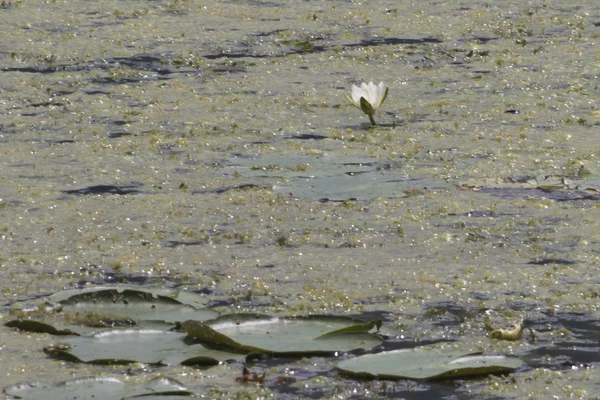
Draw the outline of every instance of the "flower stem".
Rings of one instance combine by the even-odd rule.
[[[373,126],[376,126],[377,125],[374,119],[372,114],[368,114],[369,119]]]

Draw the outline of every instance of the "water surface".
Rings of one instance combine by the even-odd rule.
[[[551,395],[583,396],[598,392],[598,380],[590,376],[599,359],[560,351],[543,358],[530,342],[496,343],[487,340],[486,322],[505,327],[521,320],[536,330],[571,329],[578,344],[589,343],[598,328],[598,203],[599,141],[600,9],[597,2],[448,2],[427,4],[399,2],[135,1],[6,2],[0,10],[0,248],[2,321],[8,321],[11,303],[87,284],[127,282],[204,291],[215,297],[222,312],[249,310],[283,315],[314,313],[385,315],[387,328],[403,341],[446,339],[473,341],[487,350],[523,356],[531,367],[508,378],[460,382],[450,388],[425,385],[421,389],[467,397],[485,394],[505,398]],[[61,369],[40,350],[53,339],[43,335],[24,335],[2,327],[2,384],[36,380],[54,382],[94,374],[123,375],[123,370],[68,365]],[[392,391],[380,381],[367,384],[328,374],[309,380],[295,395],[337,398],[387,396],[406,397],[418,384],[399,382]],[[165,372],[192,388],[213,385],[233,391],[239,366],[224,366],[205,371],[180,367],[134,374],[132,381]],[[376,115],[379,127],[369,127],[368,118],[346,101],[343,94],[362,81],[384,81],[390,96]],[[330,360],[274,365],[276,372],[290,367],[312,372],[331,370]],[[292,395],[263,388],[261,393],[283,397]]]

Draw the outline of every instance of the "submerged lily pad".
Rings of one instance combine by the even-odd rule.
[[[362,159],[347,157],[280,156],[272,156],[258,158],[238,158],[230,159],[231,168],[242,177],[253,179],[253,184],[262,184],[266,181],[273,185],[273,192],[314,200],[321,200],[342,201],[351,199],[366,200],[379,197],[386,198],[396,198],[405,197],[416,190],[435,190],[452,188],[456,185],[440,179],[422,179],[410,177],[398,167],[397,162],[390,164],[383,164],[373,159]]]
[[[150,330],[115,329],[110,331],[101,332],[88,337],[75,337],[70,340],[46,347],[45,351],[53,357],[69,361],[105,365],[117,364],[144,363],[158,365],[170,365],[182,363],[188,365],[214,365],[227,360],[241,361],[245,358],[238,354],[208,349],[199,344],[189,345],[184,342],[185,333]]]
[[[349,375],[361,377],[370,377],[386,379],[444,379],[495,373],[510,372],[522,366],[523,362],[519,358],[500,356],[483,356],[481,352],[464,349],[445,348],[434,345],[378,353],[360,356],[339,362],[337,367]]]
[[[206,320],[218,317],[218,312],[205,308],[209,301],[203,296],[195,293],[182,291],[174,291],[162,289],[146,289],[127,287],[96,287],[88,289],[63,291],[55,294],[46,299],[50,302],[58,303],[65,312],[75,312],[81,315],[90,312],[129,318],[135,322],[125,325],[135,325],[136,321],[163,321],[169,323],[191,319]]]
[[[589,173],[585,173],[580,169],[580,176],[565,176],[559,175],[514,177],[504,178],[471,179],[458,185],[463,189],[468,189],[484,193],[488,193],[505,199],[526,198],[538,197],[541,198],[546,198],[558,201],[585,200],[600,200],[600,178],[596,177],[590,177]]]
[[[351,318],[327,316],[298,317],[280,318],[257,314],[238,314],[225,316],[205,323],[191,320],[183,323],[183,327],[190,337],[199,342],[215,346],[227,348],[233,351],[243,353],[257,352],[283,356],[297,356],[326,355],[360,349],[370,349],[382,343],[381,337],[368,332],[382,325],[380,320],[368,322],[358,321]]]
[[[176,399],[182,396],[191,396],[195,394],[190,391],[181,383],[168,377],[161,377],[155,378],[133,390],[128,391],[124,382],[118,379],[110,377],[86,377],[63,382],[53,385],[49,385],[37,383],[25,383],[14,385],[4,388],[5,393],[16,398],[32,400],[53,400],[66,399],[89,400],[107,400],[151,397],[155,399],[159,398],[166,399]]]

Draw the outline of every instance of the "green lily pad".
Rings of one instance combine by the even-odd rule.
[[[183,327],[189,337],[199,342],[212,346],[223,347],[236,352],[245,353],[256,352],[282,356],[298,356],[327,355],[359,349],[370,349],[382,343],[382,339],[369,331],[382,325],[380,320],[368,322],[358,321],[351,318],[328,316],[321,316],[278,318],[259,314],[234,314],[223,316],[205,323],[191,320],[183,323]]]
[[[209,300],[203,296],[195,293],[182,291],[174,291],[162,289],[146,289],[126,287],[96,287],[82,290],[71,290],[57,293],[48,297],[49,302],[60,304],[65,313],[77,313],[81,316],[91,312],[89,319],[91,323],[96,323],[95,313],[99,313],[104,317],[108,315],[119,317],[112,321],[119,321],[123,318],[132,320],[132,324],[123,323],[123,325],[134,325],[139,321],[161,321],[172,323],[189,319],[208,320],[219,316],[218,312],[205,308]],[[112,325],[120,325],[118,322]]]
[[[173,328],[174,324],[168,324],[163,322],[151,321],[135,321],[127,319],[129,323],[125,325],[121,323],[124,319],[122,317],[106,314],[89,312],[84,314],[79,314],[74,317],[69,315],[70,324],[66,325],[54,322],[24,319],[20,319],[8,321],[4,326],[15,328],[26,332],[45,333],[57,336],[65,336],[70,335],[77,336],[92,335],[99,332],[114,329],[114,327],[129,327],[137,329],[144,329],[167,330]],[[55,316],[54,320],[58,319]],[[77,323],[81,325],[74,325]]]
[[[519,358],[500,356],[483,356],[480,352],[463,349],[457,349],[452,347],[442,348],[436,345],[398,350],[360,356],[342,361],[338,363],[338,368],[350,375],[361,377],[371,377],[385,379],[414,379],[418,380],[454,378],[495,373],[510,372],[522,366],[523,362]]]
[[[46,333],[54,335],[74,335],[78,336],[80,334],[68,328],[58,328],[45,322],[33,320],[20,319],[18,320],[12,320],[5,323],[5,326],[19,329],[23,331],[41,333]]]
[[[52,357],[74,362],[107,365],[118,364],[143,363],[158,365],[170,365],[182,363],[188,365],[215,365],[227,360],[241,361],[245,358],[238,354],[209,349],[199,344],[189,345],[184,342],[185,333],[154,330],[115,329],[102,332],[86,337],[74,337],[68,341],[56,343],[43,349]]]
[[[52,385],[36,383],[25,383],[14,385],[4,388],[5,393],[16,398],[31,400],[65,400],[69,399],[86,400],[108,400],[152,397],[152,399],[177,399],[183,396],[191,396],[195,394],[190,391],[181,383],[168,377],[158,377],[131,391],[127,391],[125,383],[118,379],[110,377],[87,377],[67,381]]]

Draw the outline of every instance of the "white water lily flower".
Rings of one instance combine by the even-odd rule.
[[[375,121],[373,117],[375,110],[381,106],[386,98],[388,93],[388,88],[384,86],[384,82],[380,82],[377,86],[372,81],[367,84],[363,82],[360,87],[353,85],[352,88],[352,99],[346,94],[346,98],[356,107],[360,109],[369,116],[370,121],[372,125],[376,125]]]

